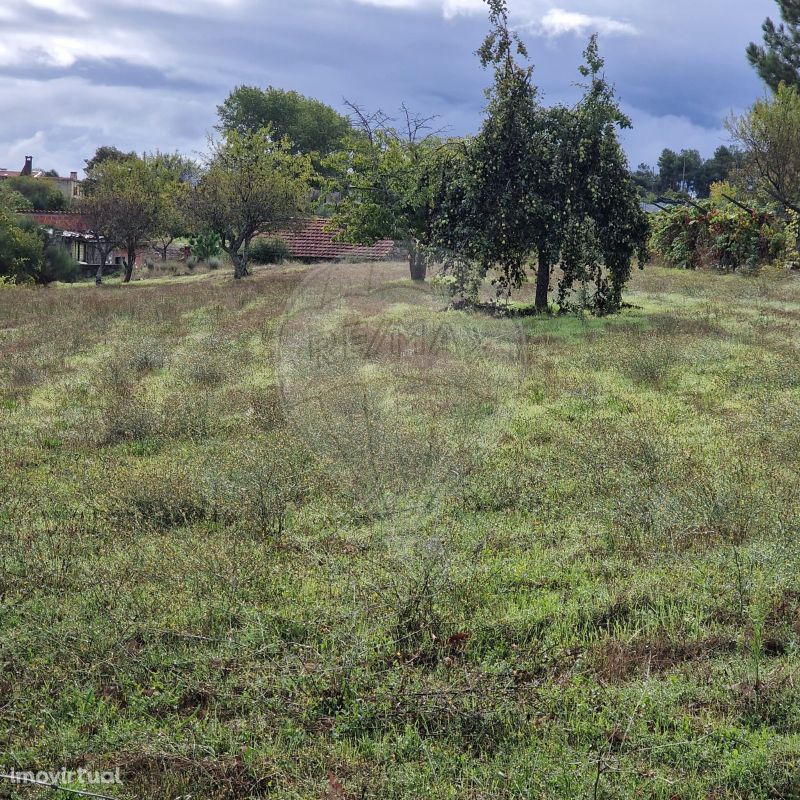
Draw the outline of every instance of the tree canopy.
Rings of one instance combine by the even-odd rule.
[[[536,259],[536,310],[548,309],[551,274],[557,264],[561,266],[558,300],[562,309],[570,306],[573,287],[580,284],[584,304],[601,314],[619,307],[634,256],[643,257],[647,233],[647,222],[618,137],[617,129],[630,126],[602,72],[604,65],[593,37],[585,53],[586,62],[580,71],[587,82],[582,100],[573,108],[561,106],[546,108],[539,103],[524,45],[509,27],[505,0],[488,0],[492,29],[478,52],[483,66],[493,68],[495,82],[490,90],[486,118],[478,135],[464,144],[463,168],[444,186],[436,228],[436,243],[458,276],[457,290],[466,295],[475,289],[490,270],[495,272],[499,295],[507,297],[526,281],[532,260]]]
[[[729,119],[727,125],[732,137],[746,151],[741,180],[749,190],[765,195],[785,208],[800,213],[800,121],[800,89],[794,85],[780,84],[774,96],[766,99],[758,100],[746,114]]]
[[[434,211],[433,205],[439,156],[443,144],[440,138],[429,130],[433,119],[412,114],[404,105],[401,110],[403,120],[398,126],[382,112],[368,113],[355,104],[350,104],[356,120],[356,129],[346,138],[343,149],[325,161],[325,167],[330,176],[328,182],[329,197],[335,199],[332,223],[342,228],[344,240],[370,244],[382,238],[390,238],[407,247],[412,280],[424,280],[427,273],[427,263],[423,250],[430,242]]]
[[[69,200],[50,179],[43,177],[36,178],[27,176],[16,176],[4,179],[2,183],[4,192],[14,192],[24,199],[25,203],[20,207],[39,211],[50,210],[57,211],[66,209],[69,205]]]
[[[154,216],[151,235],[153,243],[160,252],[162,260],[166,260],[169,247],[175,239],[190,234],[190,225],[188,215],[188,198],[192,187],[200,178],[200,168],[196,162],[178,153],[156,153],[145,156],[144,160],[148,167],[155,196]]]
[[[782,21],[779,25],[769,18],[763,24],[763,44],[751,43],[747,50],[748,60],[765,83],[775,92],[781,83],[800,87],[800,0],[777,0]]]
[[[243,136],[257,133],[266,128],[270,129],[276,139],[288,138],[293,152],[306,154],[315,153],[324,156],[340,148],[345,138],[351,131],[349,119],[321,101],[306,97],[295,91],[287,91],[270,86],[266,89],[243,85],[235,88],[224,102],[218,106],[219,128],[222,133],[233,132]]]
[[[135,159],[139,156],[134,152],[124,152],[114,146],[108,145],[103,145],[98,147],[94,155],[85,161],[85,171],[89,176],[97,166],[107,161],[123,161]]]
[[[80,208],[87,217],[101,260],[95,281],[101,282],[104,268],[108,255],[114,248],[120,246],[126,248],[124,283],[131,280],[138,250],[149,240],[155,229],[158,210],[159,196],[153,162],[135,157],[122,159],[111,158],[103,159],[89,170],[85,197]]]
[[[268,127],[252,133],[240,133],[231,129],[222,140],[212,145],[205,171],[191,193],[190,208],[197,229],[218,235],[223,248],[232,260],[236,279],[247,276],[250,246],[255,236],[272,232],[293,222],[305,213],[309,202],[312,171],[310,157],[295,153],[287,138],[277,139]]]

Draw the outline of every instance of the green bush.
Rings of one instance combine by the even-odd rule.
[[[290,258],[290,252],[288,246],[284,240],[278,237],[259,239],[252,245],[250,252],[250,258],[254,263],[263,264],[280,264]]]
[[[46,247],[41,269],[36,277],[37,282],[46,284],[57,281],[64,282],[73,282],[79,277],[80,267],[65,248],[56,244],[51,244]]]
[[[204,262],[214,257],[220,256],[222,249],[222,244],[219,236],[215,233],[200,233],[188,239],[192,250],[192,255],[200,262]]]
[[[0,276],[4,276],[17,283],[33,282],[42,268],[43,258],[43,242],[34,227],[33,231],[13,214],[0,207]]]
[[[772,209],[761,207],[746,210],[733,204],[720,204],[705,201],[695,206],[678,206],[654,216],[651,248],[667,265],[685,269],[710,268],[732,273],[741,268],[755,269],[759,265],[777,260],[787,252],[790,237],[787,222]]]

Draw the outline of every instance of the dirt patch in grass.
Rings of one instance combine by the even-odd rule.
[[[735,652],[737,645],[735,641],[715,636],[694,641],[673,640],[665,637],[624,643],[616,639],[609,639],[597,644],[592,651],[592,660],[597,674],[605,681],[617,683],[636,677],[644,677],[668,671],[688,662],[710,659],[723,653]]]

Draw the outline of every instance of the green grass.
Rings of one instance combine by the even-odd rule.
[[[116,285],[0,289],[0,758],[6,769],[120,768],[123,785],[96,789],[118,798],[665,798],[800,798],[800,337],[800,279],[786,275],[724,276],[652,268],[636,275],[625,300],[633,307],[612,318],[499,319],[441,310],[441,300],[407,283],[403,265],[267,268],[238,283],[225,273]],[[30,794],[0,785],[0,797]]]

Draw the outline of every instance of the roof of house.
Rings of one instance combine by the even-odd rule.
[[[279,231],[276,235],[285,241],[292,257],[301,260],[335,260],[347,257],[354,257],[366,260],[385,260],[390,256],[394,248],[394,241],[386,239],[378,241],[372,245],[359,245],[336,241],[337,229],[328,230],[329,220],[323,219],[309,219],[301,222],[291,228]]]
[[[0,179],[6,178],[21,177],[23,173],[20,171],[16,171],[4,169],[0,169]],[[34,170],[29,177],[38,178],[42,177],[44,173],[42,170]]]

